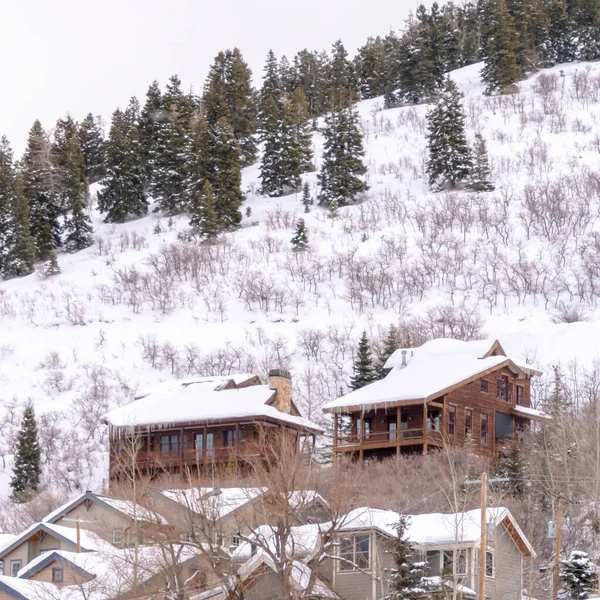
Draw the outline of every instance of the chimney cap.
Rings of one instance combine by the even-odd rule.
[[[286,369],[279,368],[277,369],[273,369],[269,370],[268,375],[270,377],[281,377],[286,378],[291,380],[291,375],[290,371]]]

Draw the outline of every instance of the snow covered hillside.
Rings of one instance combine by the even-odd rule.
[[[474,334],[500,338],[507,353],[524,355],[548,372],[575,359],[584,369],[600,356],[600,316],[597,303],[600,281],[600,64],[576,63],[544,70],[519,85],[519,93],[508,96],[484,97],[478,75],[481,65],[472,65],[451,74],[464,93],[469,138],[481,131],[487,143],[497,191],[489,193],[431,193],[425,179],[427,106],[413,106],[384,111],[381,98],[360,103],[370,190],[365,203],[340,209],[335,219],[316,206],[304,215],[300,195],[273,199],[258,196],[258,163],[244,171],[245,215],[241,229],[213,247],[187,241],[187,217],[169,219],[152,216],[122,225],[107,225],[94,213],[96,245],[76,254],[58,256],[62,273],[49,279],[37,274],[0,284],[0,470],[0,492],[6,494],[13,436],[25,402],[34,402],[40,424],[47,481],[65,491],[101,485],[105,472],[106,431],[99,419],[109,408],[130,401],[143,387],[172,377],[249,372],[265,375],[270,366],[288,366],[293,372],[296,399],[307,418],[320,419],[320,406],[346,389],[354,347],[363,328],[375,338],[400,321],[435,335]],[[297,218],[306,218],[310,251],[292,253],[290,243]],[[322,138],[314,137],[317,169]],[[316,196],[316,172],[307,177]]]

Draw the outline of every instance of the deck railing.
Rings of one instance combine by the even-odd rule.
[[[366,446],[372,444],[380,444],[383,442],[388,442],[392,445],[399,441],[423,438],[423,428],[407,429],[393,431],[375,432],[361,435],[356,434],[344,435],[337,435],[337,446],[350,445],[361,445]]]

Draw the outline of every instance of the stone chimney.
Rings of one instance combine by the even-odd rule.
[[[276,391],[276,397],[273,405],[280,411],[289,414],[291,413],[291,374],[288,370],[282,369],[273,369],[269,371],[268,378],[268,384],[269,388]]]

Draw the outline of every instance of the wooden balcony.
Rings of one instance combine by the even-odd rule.
[[[135,458],[137,468],[143,471],[162,470],[171,470],[175,468],[197,467],[201,468],[216,464],[220,464],[242,460],[253,455],[252,450],[237,446],[229,446],[227,447],[216,447],[199,451],[195,449],[182,451],[168,452],[153,451],[149,452],[139,452]],[[116,471],[122,468],[127,468],[129,462],[125,457],[122,461],[117,457],[112,457],[110,465],[110,472]]]
[[[371,433],[360,435],[356,434],[344,435],[338,435],[335,439],[335,450],[339,452],[355,452],[361,450],[392,448],[407,446],[430,444],[434,446],[441,446],[442,442],[442,434],[440,431],[431,429],[425,431],[422,427],[418,428],[405,429],[397,431],[376,431]]]

